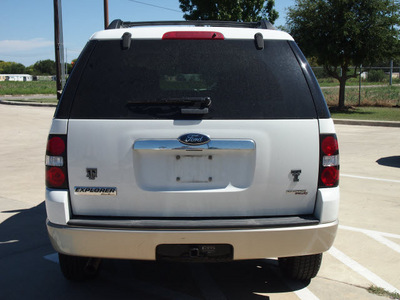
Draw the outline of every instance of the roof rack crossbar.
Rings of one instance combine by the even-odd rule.
[[[272,29],[276,29],[270,22],[264,19],[258,22],[245,22],[229,21],[207,20],[199,20],[177,21],[160,21],[138,22],[125,22],[119,19],[116,19],[106,28],[109,29],[128,28],[142,26],[159,26],[186,25],[190,25],[202,27],[212,26],[221,27],[226,27],[249,28]]]

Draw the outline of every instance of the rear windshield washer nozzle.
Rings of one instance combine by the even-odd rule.
[[[263,50],[264,48],[264,44],[263,35],[260,33],[256,33],[254,37],[255,41],[256,49],[259,50]]]
[[[126,32],[122,35],[122,50],[129,50],[131,45],[131,34],[132,33]]]

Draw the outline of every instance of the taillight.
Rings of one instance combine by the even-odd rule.
[[[49,138],[47,146],[47,152],[51,155],[61,155],[65,150],[65,144],[64,139],[58,136],[54,136],[54,137]]]
[[[337,187],[339,183],[339,150],[337,138],[335,134],[325,134],[320,136],[320,162],[319,183],[319,187]]]
[[[68,187],[67,175],[66,154],[67,148],[66,139],[66,135],[49,135],[47,145],[45,161],[46,169],[46,185],[48,188],[67,189]]]
[[[173,32],[168,32],[163,35],[162,39],[165,40],[224,40],[224,36],[222,33],[211,31],[171,31]]]

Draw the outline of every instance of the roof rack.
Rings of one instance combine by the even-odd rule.
[[[110,25],[106,28],[109,29],[128,28],[142,26],[161,26],[184,25],[190,25],[202,27],[209,27],[213,26],[220,27],[226,27],[249,28],[253,28],[268,29],[277,30],[268,20],[263,19],[257,22],[245,22],[229,21],[207,20],[199,20],[177,21],[160,21],[138,22],[125,22],[119,19],[116,19],[110,23]]]

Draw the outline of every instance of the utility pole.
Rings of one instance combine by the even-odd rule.
[[[362,64],[360,65],[359,80],[359,101],[358,106],[361,106],[361,87],[362,83],[361,85],[362,81]]]
[[[109,24],[108,6],[108,0],[104,0],[104,26],[106,27],[104,27],[106,30]]]
[[[64,59],[63,42],[61,14],[61,0],[53,0],[54,8],[54,40],[55,50],[56,72],[56,79],[57,99],[59,100],[61,96],[63,87],[65,83],[64,68]]]
[[[56,71],[56,80],[57,98],[59,101],[61,94],[62,86],[61,81],[61,77],[60,56],[60,52],[59,31],[60,33],[59,26],[59,15],[58,0],[53,0],[54,6],[54,37],[55,51]]]

